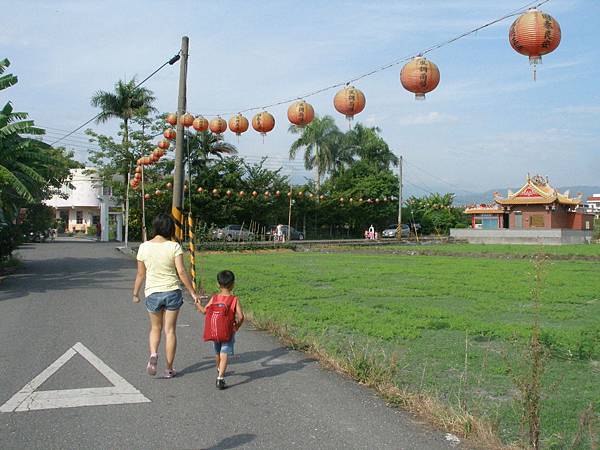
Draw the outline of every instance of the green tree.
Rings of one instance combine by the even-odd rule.
[[[48,198],[60,188],[64,180],[68,178],[70,168],[80,166],[72,158],[72,153],[66,153],[63,149],[56,149],[36,139],[24,136],[31,135],[44,135],[44,130],[35,126],[33,120],[27,120],[27,113],[14,111],[11,102],[7,102],[0,112],[0,206],[6,219],[10,220],[14,219],[17,210],[25,204],[39,201]],[[5,59],[0,62],[0,91],[17,83],[17,77],[11,74],[2,75],[10,64],[9,60]]]
[[[28,207],[50,197],[59,191],[62,185],[70,176],[70,169],[81,165],[72,159],[73,154],[65,152],[62,148],[54,148],[38,140],[27,136],[44,134],[44,130],[34,126],[33,120],[27,120],[27,113],[14,111],[11,103],[7,102],[0,111],[0,226],[2,230],[2,248],[0,252],[0,259],[10,253],[14,247],[16,234],[12,225],[20,208]],[[17,83],[17,77],[11,74],[3,74],[11,63],[6,59],[0,61],[0,91]]]
[[[236,155],[238,153],[237,149],[234,145],[224,141],[223,135],[215,134],[206,131],[198,133],[186,132],[186,140],[184,144],[186,154],[184,160],[185,162],[190,164],[192,173],[196,175],[203,171],[207,166],[212,157],[217,157],[220,161],[226,156]],[[189,159],[187,153],[187,148],[189,148]]]
[[[321,189],[321,183],[323,178],[336,164],[336,153],[337,149],[340,145],[342,134],[337,127],[333,118],[327,115],[321,118],[317,117],[309,124],[304,127],[300,127],[293,125],[289,126],[289,131],[293,134],[300,134],[300,137],[292,143],[289,152],[290,159],[295,159],[297,154],[300,149],[304,149],[304,165],[307,170],[311,170],[316,169],[315,186],[318,194]]]
[[[379,134],[382,131],[377,127],[366,127],[358,122],[355,126],[344,135],[343,151],[346,155],[357,156],[360,160],[368,162],[372,164],[381,170],[389,169],[391,165],[397,166],[399,161],[390,149],[388,145]]]
[[[140,87],[136,87],[136,81],[135,77],[128,82],[120,80],[116,83],[114,92],[97,91],[91,99],[91,105],[102,109],[96,120],[97,123],[104,123],[111,119],[116,118],[122,121],[121,131],[122,139],[121,147],[119,150],[121,154],[120,158],[123,162],[121,173],[126,176],[135,160],[134,156],[130,149],[130,122],[136,118],[146,118],[149,114],[157,111],[152,105],[155,99],[152,91],[146,88]]]

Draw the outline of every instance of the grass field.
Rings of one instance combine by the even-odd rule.
[[[452,406],[465,405],[470,413],[495,423],[503,442],[513,442],[519,439],[520,415],[517,390],[512,377],[526,370],[527,360],[524,352],[533,321],[531,294],[533,265],[529,259],[492,259],[469,256],[410,256],[383,254],[340,253],[336,254],[282,252],[278,253],[237,253],[202,255],[198,263],[205,265],[210,286],[217,270],[232,269],[238,278],[236,290],[244,305],[258,321],[274,323],[285,328],[299,341],[315,342],[330,355],[343,359],[358,351],[381,357],[385,364],[395,364],[394,383],[401,388],[435,397]],[[541,311],[542,341],[551,354],[543,380],[542,424],[544,448],[567,448],[577,430],[579,414],[591,403],[600,405],[600,261],[549,261],[545,263]],[[451,245],[454,252],[470,254],[490,250],[515,253],[536,252],[533,247]],[[592,246],[579,246],[577,250],[564,247],[543,247],[546,252],[592,252]],[[588,448],[589,442],[584,440],[578,448]]]
[[[331,247],[346,250],[371,252],[414,251],[428,254],[451,255],[480,256],[494,256],[503,255],[517,257],[525,257],[537,255],[545,255],[551,257],[572,258],[596,258],[600,259],[600,245],[581,245],[577,244],[556,246],[532,245],[486,244],[445,244],[427,243],[419,245],[398,245],[390,244],[379,247],[370,246],[358,247],[345,246]]]

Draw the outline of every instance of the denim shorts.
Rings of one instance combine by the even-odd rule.
[[[153,313],[157,313],[165,309],[169,311],[175,311],[179,310],[183,303],[182,290],[172,290],[174,291],[160,292],[155,292],[146,297],[145,301],[148,312]]]
[[[217,355],[220,353],[225,353],[233,357],[234,353],[235,333],[228,342],[213,342],[215,354]]]

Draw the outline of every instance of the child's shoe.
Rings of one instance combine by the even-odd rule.
[[[223,378],[217,378],[216,383],[216,388],[220,390],[224,390],[226,386],[225,383],[225,379]]]

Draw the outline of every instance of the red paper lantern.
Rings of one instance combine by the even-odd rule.
[[[304,193],[303,191],[299,191],[297,195],[299,196],[297,197],[303,197]]]
[[[199,193],[203,193],[204,191],[205,190],[201,187],[198,187],[197,192]]]
[[[173,186],[171,182],[168,182],[166,185],[167,189],[172,189]]]
[[[334,98],[334,106],[337,111],[345,115],[348,120],[352,120],[353,116],[363,111],[366,104],[366,99],[363,93],[358,89],[353,86],[347,86],[337,92]]]
[[[209,126],[210,130],[215,134],[220,134],[227,130],[227,122],[223,119],[220,117],[216,117],[210,121]]]
[[[534,8],[528,11],[517,18],[510,27],[509,34],[509,41],[514,50],[521,54],[528,56],[530,63],[533,67],[534,81],[536,78],[536,66],[542,62],[542,55],[550,53],[556,49],[559,45],[561,40],[561,30],[559,24],[553,17]]]
[[[226,196],[229,198],[231,198],[232,194],[232,191],[231,190],[227,190],[226,192]]]
[[[268,199],[270,197],[270,193],[269,191],[265,191],[264,193],[264,197]]]
[[[137,165],[139,166],[136,166],[135,171],[136,174],[141,172],[142,169],[141,166]]]
[[[157,189],[155,192],[156,197],[157,196],[159,196],[163,193],[161,191]]]
[[[253,128],[264,136],[269,132],[272,131],[275,125],[275,120],[273,116],[269,113],[264,111],[255,115],[252,120],[252,124]]]
[[[177,122],[177,115],[173,113],[169,113],[166,118],[166,122],[173,126],[176,126]]]
[[[253,191],[251,195],[252,195],[252,197],[256,198],[258,195],[257,191]]]
[[[212,193],[214,196],[218,196],[219,192],[220,191],[216,188],[215,187],[212,191]]]
[[[165,140],[161,140],[158,144],[158,147],[161,149],[166,150],[168,149],[170,145],[169,141]]]
[[[145,156],[144,158],[143,156],[143,163],[144,165],[148,165],[151,164],[152,161],[150,157],[149,156]]]
[[[207,119],[206,119],[202,116],[197,116],[194,120],[192,124],[193,128],[198,132],[202,132],[208,130],[209,126],[209,123]]]
[[[136,179],[132,179],[130,182],[130,186],[133,188],[135,188],[137,185],[136,181],[134,180]]]
[[[155,149],[152,153],[152,154],[156,159],[157,161],[161,157],[163,156],[162,149]]]
[[[278,199],[280,197],[281,193],[278,189],[275,193],[275,195]]]
[[[192,126],[194,119],[193,115],[189,113],[185,113],[182,117],[182,123],[185,128]]]
[[[240,191],[239,193],[239,197],[242,198],[245,196],[245,192],[244,191]]]
[[[421,56],[417,56],[410,61],[401,69],[400,78],[403,87],[409,91],[415,93],[415,99],[420,100],[425,100],[425,94],[433,90],[438,86],[440,79],[440,73],[438,67],[432,62]]]
[[[170,127],[163,132],[163,136],[168,140],[172,140],[176,138],[176,131]]]
[[[138,167],[139,166],[143,165],[143,157],[139,157],[141,158],[138,158],[137,163]]]
[[[324,200],[325,198],[325,196],[324,195],[320,195],[319,198],[320,200]]]
[[[145,200],[149,200],[151,197],[152,196],[148,193],[147,192],[144,196],[144,197]]]
[[[288,198],[291,198],[292,196],[292,192],[288,192],[287,195]]]
[[[313,106],[303,100],[299,100],[291,104],[288,109],[287,113],[289,121],[293,124],[299,127],[303,127],[311,122],[314,118],[314,111]]]
[[[229,129],[233,132],[238,136],[239,136],[243,133],[248,130],[249,124],[248,119],[241,114],[237,114],[230,118],[229,123]]]

